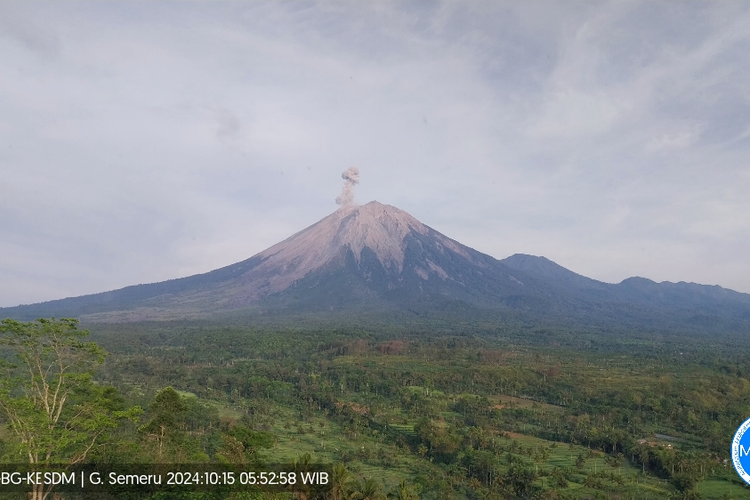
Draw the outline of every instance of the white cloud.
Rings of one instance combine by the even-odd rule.
[[[246,258],[333,211],[343,169],[357,165],[363,174],[356,198],[395,204],[452,237],[500,258],[515,252],[543,254],[580,273],[613,280],[636,274],[661,279],[714,282],[746,291],[750,276],[741,234],[748,231],[750,78],[749,8],[742,3],[560,3],[556,2],[330,3],[100,3],[3,3],[0,30],[0,275],[13,283],[0,289],[0,306],[50,299],[205,271]]]

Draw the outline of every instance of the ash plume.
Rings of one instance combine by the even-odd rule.
[[[340,194],[335,200],[337,204],[344,206],[350,205],[354,203],[354,194],[353,189],[356,184],[359,184],[359,169],[356,167],[350,167],[341,174],[342,179],[345,181]]]

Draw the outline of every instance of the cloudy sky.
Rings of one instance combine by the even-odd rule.
[[[400,207],[438,231],[499,259],[518,252],[543,255],[576,272],[611,283],[638,274],[659,281],[691,281],[750,291],[750,4],[744,2],[519,2],[506,2],[70,2],[0,2],[0,307],[42,301],[205,272],[249,257],[334,211],[344,169],[356,165],[362,173],[356,196],[360,203],[374,199]]]

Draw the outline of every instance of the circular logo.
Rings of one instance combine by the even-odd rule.
[[[731,453],[733,465],[737,473],[746,483],[750,484],[750,432],[747,432],[750,427],[750,417],[737,429],[732,442]]]

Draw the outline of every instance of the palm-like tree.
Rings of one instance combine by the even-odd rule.
[[[380,485],[372,478],[367,478],[361,483],[357,483],[349,495],[348,500],[384,500],[385,496],[381,491]]]
[[[333,466],[332,475],[332,479],[331,500],[342,500],[346,499],[348,491],[348,485],[351,475],[343,464],[344,463],[337,463]]]
[[[419,496],[407,485],[403,479],[395,489],[388,493],[388,498],[394,500],[419,500]]]
[[[312,456],[308,453],[299,456],[292,461],[292,467],[297,476],[303,472],[308,472],[312,465]],[[307,500],[310,490],[308,486],[297,483],[297,488],[293,495],[300,500]]]

